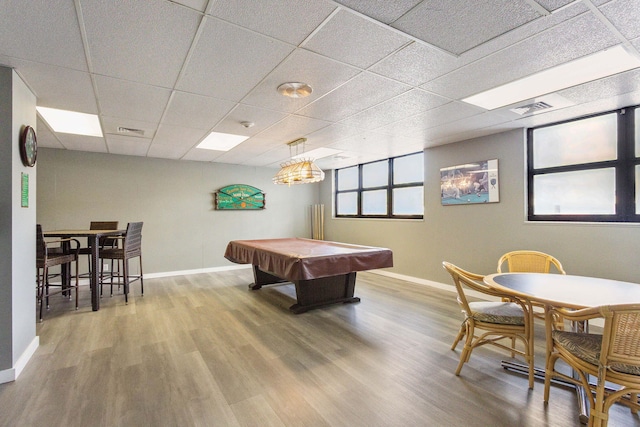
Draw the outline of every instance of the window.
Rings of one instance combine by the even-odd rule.
[[[528,219],[534,221],[631,222],[640,222],[640,199],[636,190],[640,184],[640,131],[636,125],[640,123],[640,107],[631,107],[619,110],[528,130]]]
[[[337,217],[378,218],[413,218],[422,219],[424,210],[423,194],[424,174],[424,157],[422,152],[335,170],[335,211]]]

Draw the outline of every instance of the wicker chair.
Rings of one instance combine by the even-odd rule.
[[[560,274],[566,274],[559,260],[551,255],[542,252],[529,250],[518,250],[503,254],[498,262],[497,273],[503,273],[502,268],[505,262],[509,272],[547,273],[552,273],[552,267]],[[544,321],[544,312],[540,310],[533,310],[533,316]],[[532,306],[540,309],[544,309],[544,304],[533,302]],[[557,322],[559,327],[564,321],[558,317]]]
[[[90,230],[114,230],[118,229],[118,221],[91,221],[90,224]],[[101,249],[108,248],[115,248],[119,241],[111,237],[101,237],[99,240],[99,245]],[[88,273],[81,275],[81,277],[90,277],[91,273],[91,247],[84,247],[79,249],[79,255],[87,255],[88,265]],[[111,264],[111,268],[113,271],[113,260]],[[119,269],[119,262],[118,267]]]
[[[503,264],[507,262],[508,272],[525,272],[546,273],[550,273],[553,265],[559,274],[566,274],[559,260],[552,256],[543,252],[527,250],[519,250],[506,253],[499,259],[498,263],[497,272],[502,273]]]
[[[637,395],[640,391],[640,304],[627,304],[596,307],[573,311],[564,309],[549,309],[546,315],[547,345],[544,403],[548,403],[550,383],[553,378],[561,378],[591,391],[586,393],[590,400],[590,411],[589,426],[607,426],[609,408],[615,402],[626,404],[634,414],[639,410]],[[559,315],[574,322],[584,322],[596,318],[604,318],[604,327],[602,335],[589,334],[557,330],[555,326],[554,315]],[[558,358],[569,365],[578,375],[579,380],[555,370]],[[616,391],[605,388],[605,382],[617,384],[622,387]],[[594,385],[588,382],[588,374],[596,377],[598,382]]]
[[[128,223],[126,232],[124,236],[113,239],[122,240],[122,244],[112,248],[103,248],[99,253],[101,260],[107,259],[119,261],[123,261],[122,272],[118,271],[116,272],[112,271],[108,276],[111,280],[110,284],[111,292],[113,296],[113,284],[124,285],[125,302],[128,303],[129,284],[140,279],[142,296],[144,292],[143,285],[142,258],[141,251],[141,242],[142,236],[141,234],[143,222],[134,222]],[[139,275],[131,275],[129,269],[129,259],[139,257]],[[101,272],[100,286],[104,285],[105,275]],[[119,280],[115,283],[112,281],[115,277]]]
[[[45,305],[49,310],[49,298],[51,295],[68,292],[70,297],[71,290],[75,288],[75,309],[78,310],[78,289],[79,285],[78,262],[79,240],[73,239],[45,240],[41,225],[37,223],[36,236],[36,256],[37,278],[37,299],[40,303],[39,316],[39,321],[42,322],[43,316],[43,310]],[[75,284],[70,284],[69,287],[63,287],[62,284],[58,285],[51,284],[49,280],[52,276],[50,273],[49,268],[56,266],[60,266],[75,262]],[[75,246],[65,253],[58,244],[68,242],[69,246]],[[60,288],[55,291],[49,289],[54,286]]]
[[[510,352],[513,358],[516,354],[524,357],[529,369],[529,388],[533,389],[534,379],[533,322],[531,315],[531,307],[529,302],[523,301],[492,289],[482,283],[483,276],[465,271],[448,262],[443,262],[443,266],[452,277],[458,294],[457,299],[465,318],[461,328],[451,348],[454,351],[458,343],[466,336],[463,350],[455,374],[459,375],[464,363],[469,361],[473,349],[486,344],[490,344]],[[465,289],[476,291],[490,296],[510,300],[508,301],[495,301],[469,302],[465,293]],[[524,345],[522,350],[516,348],[516,343],[519,339]],[[500,343],[504,339],[511,339],[511,346]],[[476,335],[476,330],[485,331],[480,335]]]

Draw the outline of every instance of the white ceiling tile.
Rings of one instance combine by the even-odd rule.
[[[213,5],[210,11],[212,15],[294,45],[298,45],[319,25],[329,16],[336,7],[332,2],[323,0],[310,1],[306,0],[217,0]]]
[[[553,11],[565,6],[573,2],[575,0],[535,0],[535,1],[548,11]]]
[[[598,100],[615,97],[628,93],[640,91],[640,69],[636,69],[626,72],[617,74],[613,76],[577,86],[558,92],[561,95],[567,98],[577,104],[582,104]]]
[[[21,76],[37,97],[37,105],[47,107],[74,111],[92,114],[97,114],[98,110],[91,80],[89,73],[56,66],[13,58],[0,56],[0,63],[18,69]]]
[[[395,21],[422,1],[423,0],[396,0],[392,1],[382,0],[375,1],[367,0],[338,0],[335,2],[347,7],[348,8],[363,14],[383,23],[389,24]]]
[[[146,156],[152,139],[123,136],[119,135],[106,135],[106,140],[109,154],[114,154],[138,156]]]
[[[411,40],[405,36],[344,9],[335,14],[318,32],[304,42],[303,47],[331,58],[362,68],[366,68],[379,61]]]
[[[489,40],[534,20],[541,16],[525,0],[478,0],[471,2],[467,0],[425,0],[391,25],[419,39],[453,53],[460,54]]]
[[[217,151],[197,148],[193,148],[187,152],[182,158],[182,160],[200,161],[205,162],[210,162],[215,160],[223,154],[224,152]]]
[[[162,122],[171,125],[190,127],[209,130],[225,117],[228,112],[234,108],[235,103],[215,98],[208,97],[181,92],[174,92]]]
[[[208,0],[171,0],[174,2],[188,7],[201,12],[204,12],[206,7],[208,3]]]
[[[452,102],[444,105],[393,123],[377,129],[377,132],[392,135],[399,135],[410,136],[418,138],[425,136],[424,130],[479,114],[485,110],[460,102]]]
[[[193,93],[211,96],[228,100],[239,101],[252,89],[289,54],[293,51],[294,47],[273,39],[238,27],[215,18],[205,18],[207,20],[183,75],[175,88]]]
[[[215,126],[214,131],[223,133],[227,133],[239,135],[252,136],[270,127],[281,120],[288,116],[286,113],[266,109],[242,104],[238,104],[226,117]],[[245,127],[240,123],[247,122],[253,123],[252,127]]]
[[[458,66],[460,61],[454,56],[445,52],[425,44],[417,42],[414,42],[384,59],[369,69],[371,71],[396,80],[412,85],[417,86],[434,79],[453,70]]]
[[[143,1],[115,2],[99,0],[81,0],[83,14],[93,69],[96,73],[149,84],[172,88],[175,83],[201,19],[201,14],[167,1]]]
[[[570,7],[558,10],[550,14],[521,26],[488,41],[466,52],[458,58],[458,66],[461,67],[493,54],[502,50],[518,44],[547,31],[552,31],[556,27],[567,21],[589,12],[589,8],[582,1],[576,2],[574,1]],[[535,61],[535,58],[530,58],[529,61]]]
[[[446,104],[449,100],[418,89],[413,89],[370,108],[360,113],[351,116],[340,123],[350,126],[359,127],[365,129],[375,129],[406,118],[427,110]]]
[[[200,129],[161,124],[158,129],[149,150],[150,155],[160,154],[160,157],[180,158],[203,139],[208,133],[207,131]]]
[[[341,63],[304,49],[297,49],[274,70],[249,94],[241,102],[252,105],[256,105],[274,110],[288,112],[294,112],[310,103],[349,80],[361,71],[357,68]],[[290,98],[280,95],[277,91],[278,86],[287,82],[301,82],[309,84],[313,89],[310,96],[302,98]]]
[[[37,147],[53,148],[64,149],[64,147],[45,123],[38,114],[37,118],[36,131]]]
[[[159,122],[170,96],[171,91],[166,89],[123,80],[100,76],[95,76],[98,95],[100,98],[100,107],[102,114],[108,116],[150,122]]]
[[[330,123],[325,121],[296,115],[291,115],[283,119],[264,131],[258,134],[258,138],[272,140],[278,144],[286,145],[286,143],[328,126]]]
[[[309,144],[324,146],[334,143],[338,140],[348,138],[362,133],[362,129],[345,125],[340,123],[336,123],[309,134],[307,136]]]
[[[640,23],[638,17],[640,13],[640,0],[616,0],[603,5],[600,9],[605,16],[616,28],[622,35],[628,39],[632,39],[636,37],[640,36]]]
[[[27,3],[23,0],[3,0],[0,6],[2,18],[2,25],[0,25],[0,55],[5,55],[27,60],[45,63],[83,71],[88,71],[74,3],[70,1],[59,1],[54,5],[46,1],[32,1]]]
[[[92,137],[80,135],[76,135],[61,133],[56,133],[56,136],[61,143],[66,149],[71,150],[106,153],[107,149],[105,139],[102,137]]]
[[[409,86],[403,84],[372,73],[363,72],[347,83],[320,99],[299,110],[296,114],[337,122],[350,116],[409,90]]]
[[[465,66],[421,86],[422,88],[453,99],[460,99],[557,65],[606,48],[619,42],[596,17],[586,14],[565,22],[536,36]]]

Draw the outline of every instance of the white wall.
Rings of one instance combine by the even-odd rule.
[[[0,165],[0,201],[2,208],[2,215],[0,231],[0,328],[0,383],[13,380],[17,377],[38,344],[35,332],[35,264],[36,172],[36,168],[27,168],[22,165],[19,152],[19,136],[24,126],[29,125],[36,128],[36,98],[13,70],[5,67],[0,67]],[[21,173],[29,174],[29,207],[21,207]]]
[[[560,259],[569,274],[603,277],[640,283],[640,263],[638,259],[640,236],[640,224],[598,224],[526,223],[525,133],[522,129],[425,150],[425,213],[423,221],[335,219],[327,215],[325,234],[327,239],[370,245],[389,247],[394,251],[394,267],[390,272],[449,284],[450,278],[440,265],[444,259],[471,271],[484,274],[495,273],[498,258],[507,251],[519,249],[533,249],[550,253]],[[440,168],[494,158],[499,159],[500,202],[480,205],[442,206],[440,202]],[[332,200],[332,179],[322,183],[321,198],[327,212],[331,212]]]
[[[129,221],[143,221],[143,267],[145,274],[191,270],[233,265],[222,257],[229,240],[283,237],[310,237],[310,205],[318,202],[319,184],[288,186],[273,185],[271,179],[278,170],[272,169],[205,162],[179,161],[42,148],[38,156],[38,207],[37,220],[45,229],[88,228],[91,221],[118,220],[123,229]],[[214,192],[225,186],[239,183],[253,186],[265,191],[266,209],[247,211],[223,211],[214,209]]]

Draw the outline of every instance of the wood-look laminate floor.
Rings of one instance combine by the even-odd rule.
[[[369,273],[358,273],[356,292],[362,303],[339,305],[294,316],[287,309],[295,292],[291,284],[248,291],[253,276],[248,268],[223,272],[145,280],[145,297],[139,297],[139,283],[134,284],[129,306],[121,295],[103,297],[100,312],[91,312],[88,288],[81,289],[81,311],[74,311],[72,302],[56,299],[39,328],[40,346],[16,382],[0,385],[0,426],[489,426],[579,426],[575,394],[567,388],[553,387],[548,408],[542,402],[543,383],[537,380],[533,391],[528,390],[526,378],[500,368],[502,353],[486,348],[477,348],[459,378],[453,374],[460,354],[449,349],[462,318],[452,293]],[[640,425],[639,418],[617,404],[611,411],[610,427]],[[537,324],[537,366],[543,366],[544,330]]]

